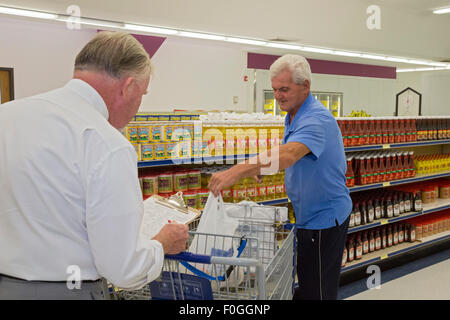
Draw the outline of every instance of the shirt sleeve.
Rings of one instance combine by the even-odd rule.
[[[94,170],[88,176],[86,186],[86,223],[89,241],[95,263],[98,273],[120,288],[129,289],[138,289],[157,278],[160,274],[162,269],[164,256],[162,245],[158,241],[149,239],[145,248],[138,247],[138,240],[141,222],[143,215],[143,201],[137,175],[137,157],[134,149],[131,145],[122,147],[110,153],[97,163]]]
[[[325,134],[323,125],[319,119],[311,117],[307,117],[301,121],[287,139],[286,143],[293,142],[298,142],[302,143],[307,146],[316,160],[319,158],[324,149],[325,145]]]

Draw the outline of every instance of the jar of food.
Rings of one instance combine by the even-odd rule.
[[[174,192],[176,192],[180,191],[184,192],[188,190],[188,184],[189,186],[188,179],[188,172],[185,170],[180,170],[182,171],[178,171],[173,174],[173,184]]]
[[[150,161],[154,159],[154,157],[153,144],[149,143],[145,143],[147,144],[141,144],[141,160],[144,161]]]
[[[183,198],[186,205],[186,206],[197,209],[199,208],[198,198],[197,193],[197,191],[187,191],[183,193]]]
[[[429,187],[428,187],[422,190],[422,203],[424,204],[431,203],[433,198],[434,189]]]
[[[166,172],[158,175],[158,192],[160,195],[163,194],[173,193],[173,176],[172,172]]]
[[[446,199],[450,198],[450,183],[443,183],[439,185],[439,198]]]
[[[147,175],[142,178],[143,183],[142,185],[143,191],[143,195],[146,196],[151,196],[157,194],[158,194],[158,175],[152,174],[148,175]]]
[[[187,172],[188,178],[188,189],[191,190],[196,190],[201,189],[202,183],[202,181],[201,170],[197,169],[192,169],[194,170],[190,170]]]
[[[205,206],[209,196],[209,190],[207,189],[201,189],[197,192],[198,202],[198,208],[196,209],[203,210]]]

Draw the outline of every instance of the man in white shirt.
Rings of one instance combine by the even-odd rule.
[[[82,50],[76,57],[74,76],[64,87],[45,93],[5,104],[0,107],[0,299],[102,299],[102,276],[118,287],[129,289],[140,288],[160,275],[165,254],[177,254],[185,249],[188,232],[186,225],[172,223],[166,225],[153,239],[149,239],[145,249],[137,247],[140,225],[143,214],[142,196],[137,175],[137,156],[134,148],[120,132],[137,112],[143,95],[147,90],[152,68],[149,57],[142,46],[129,34],[118,32],[100,32]],[[68,289],[67,280],[78,280],[82,280],[80,288]]]

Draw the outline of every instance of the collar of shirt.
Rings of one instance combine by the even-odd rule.
[[[66,85],[67,88],[74,91],[79,95],[85,99],[91,105],[92,105],[107,121],[109,117],[109,113],[106,105],[103,99],[97,91],[91,86],[86,82],[79,79],[71,79]]]
[[[309,93],[309,94],[295,115],[291,124],[290,121],[291,117],[289,113],[286,115],[285,120],[285,126],[289,132],[293,130],[296,126],[296,124],[300,118],[309,108],[312,104],[314,98],[313,97],[311,93]]]

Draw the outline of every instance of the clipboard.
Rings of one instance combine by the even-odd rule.
[[[144,201],[143,204],[144,209],[139,235],[139,241],[143,244],[153,238],[165,225],[171,221],[188,225],[197,219],[201,214],[200,210],[186,206],[182,196],[182,192],[179,192],[168,199],[157,195],[154,195]]]

